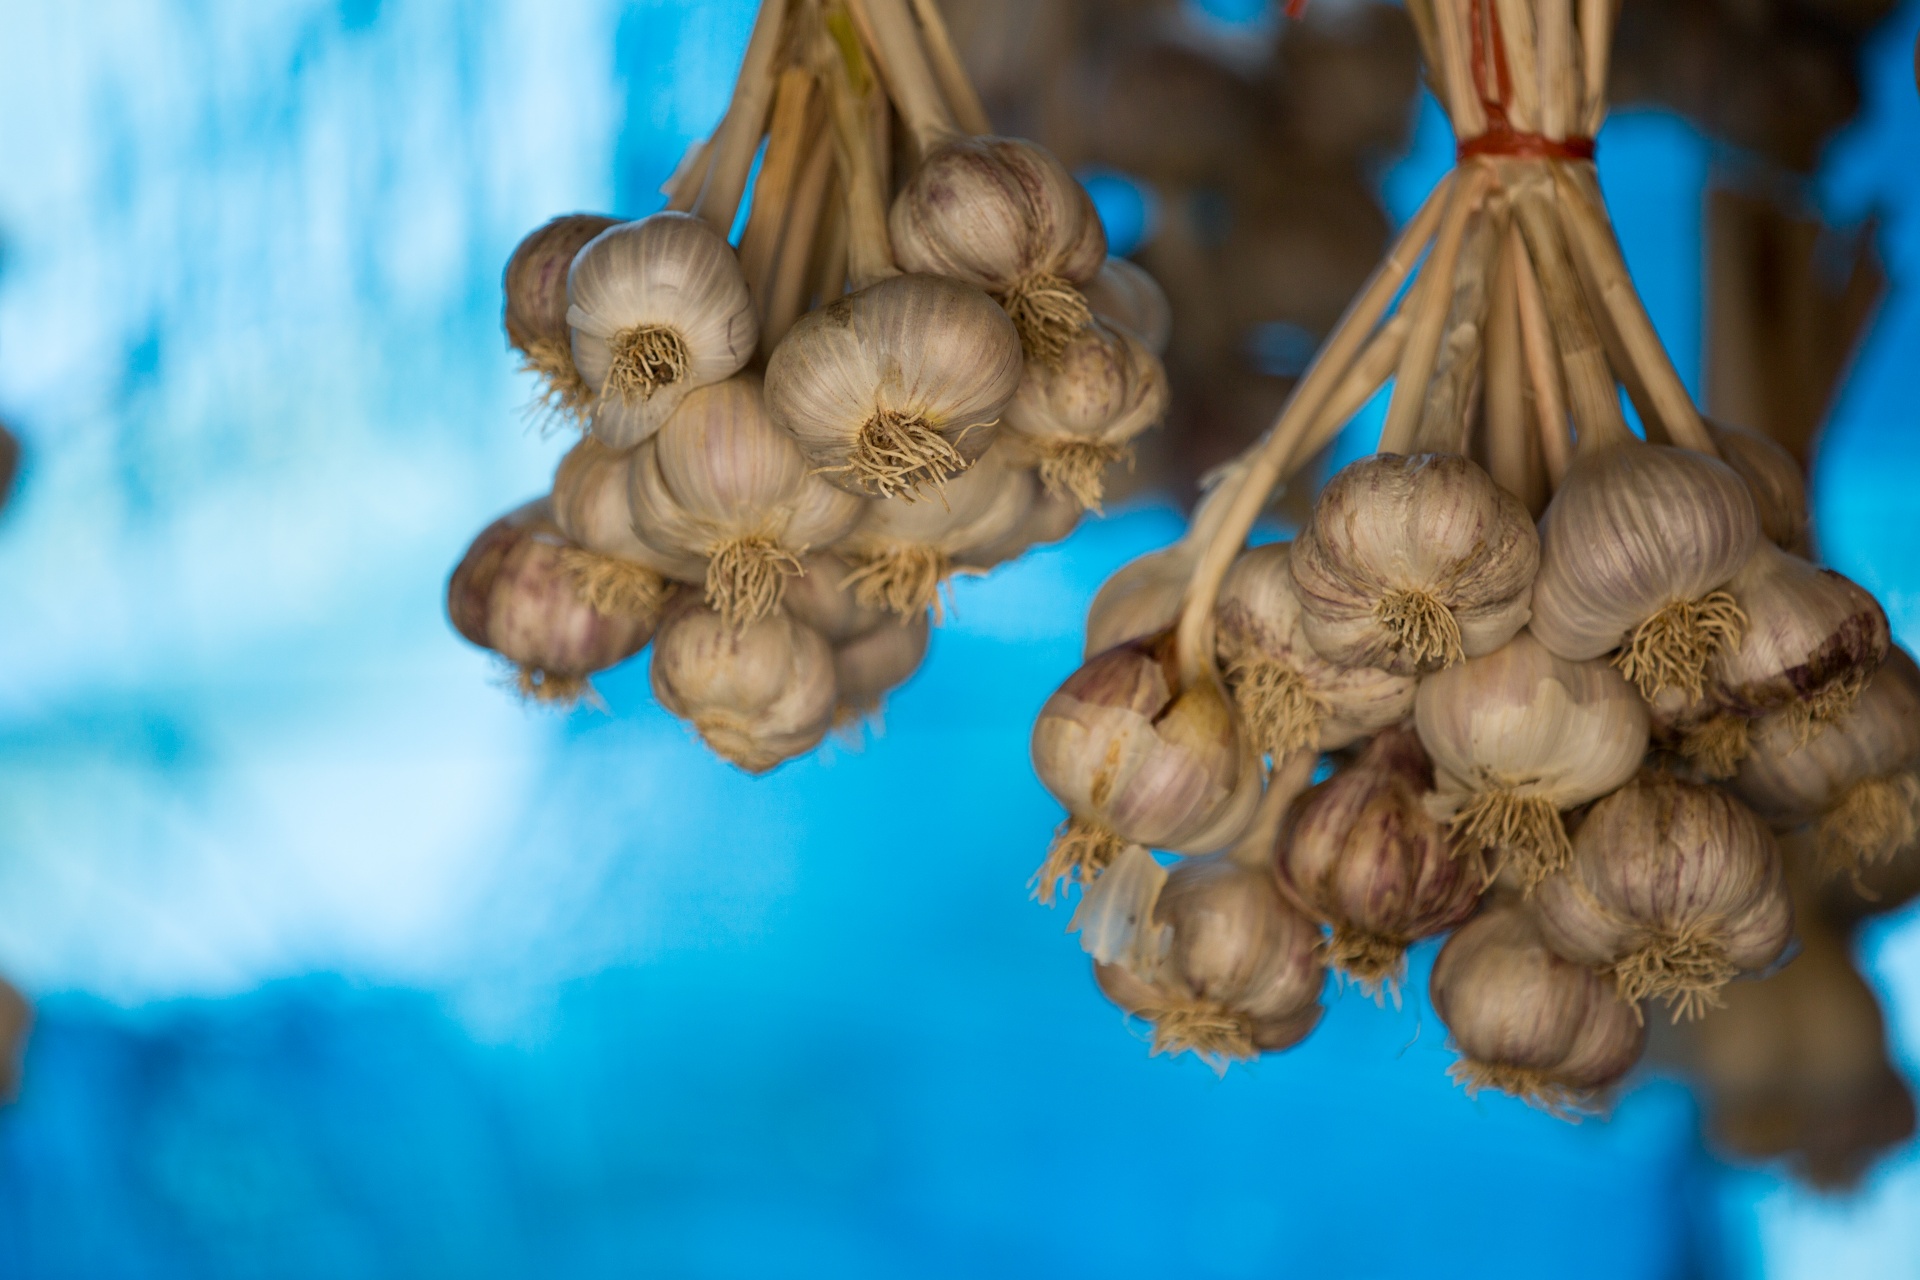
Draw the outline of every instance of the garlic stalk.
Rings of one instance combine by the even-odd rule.
[[[1171,628],[1180,614],[1183,596],[1203,552],[1223,522],[1244,469],[1236,463],[1204,481],[1207,486],[1183,537],[1172,545],[1144,555],[1121,567],[1100,587],[1088,611],[1083,657],[1091,657],[1122,642],[1148,636]]]
[[[505,301],[503,321],[510,345],[524,356],[523,370],[533,373],[542,385],[541,399],[557,413],[583,419],[590,410],[594,394],[575,366],[572,355],[567,293],[568,272],[577,251],[618,220],[598,215],[574,214],[555,217],[527,235],[513,251],[502,278]]]
[[[719,612],[691,599],[683,599],[668,617],[655,641],[650,675],[654,694],[665,709],[691,723],[711,750],[747,772],[760,775],[818,745],[830,726],[837,697],[833,649],[821,635],[778,610],[741,627],[729,623]]]

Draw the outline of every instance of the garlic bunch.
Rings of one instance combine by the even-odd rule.
[[[762,406],[759,379],[748,373],[694,389],[629,469],[632,528],[642,541],[685,559],[703,561],[706,599],[731,626],[760,620],[779,606],[788,578],[800,570],[799,556],[812,547],[834,543],[861,519],[864,503],[810,474],[805,460],[790,438],[773,427]]]
[[[527,235],[514,250],[503,275],[504,325],[510,345],[524,356],[524,369],[537,375],[543,386],[542,398],[556,411],[581,417],[590,410],[594,393],[574,365],[568,316],[567,279],[576,252],[618,220],[598,215],[574,214],[556,217]]]
[[[544,702],[573,702],[588,693],[587,677],[645,648],[659,622],[664,595],[646,612],[605,613],[584,599],[561,559],[569,544],[552,521],[550,503],[538,499],[495,521],[476,538],[449,580],[447,609],[454,627],[470,642],[499,654],[517,667],[517,685],[524,696]]]
[[[1614,662],[1649,700],[1671,685],[1695,699],[1701,696],[1715,656],[1739,642],[1746,620],[1725,587],[1751,555],[1759,536],[1759,518],[1745,482],[1723,462],[1684,449],[1647,445],[1629,437],[1617,443],[1582,447],[1541,518],[1542,559],[1533,590],[1532,633],[1554,653],[1572,660],[1594,659],[1618,649]]]
[[[662,426],[690,390],[733,376],[751,359],[758,340],[758,322],[737,259],[723,234],[701,219],[665,211],[602,231],[574,256],[567,287],[573,363],[595,395],[592,430],[605,443],[624,450],[648,438]]]
[[[1092,280],[1083,287],[1083,294],[1095,319],[1113,327],[1124,329],[1137,338],[1156,356],[1164,356],[1170,342],[1172,326],[1171,307],[1166,295],[1154,277],[1129,259],[1109,257]]]
[[[1570,865],[1538,886],[1534,896],[1543,935],[1560,956],[1613,973],[1628,1000],[1663,997],[1675,1008],[1675,1018],[1700,1016],[1717,998],[1718,989],[1737,973],[1764,968],[1781,955],[1791,938],[1794,919],[1778,848],[1768,829],[1744,806],[1718,789],[1649,773],[1596,804],[1578,827]]]
[[[632,470],[645,459],[649,446],[619,453],[587,435],[562,458],[553,483],[551,499],[555,523],[569,541],[560,558],[586,600],[604,612],[645,614],[658,611],[670,581],[701,582],[705,570],[699,558],[665,551],[646,542],[634,531],[630,495]]]
[[[1290,567],[1290,545],[1281,541],[1243,551],[1224,581],[1214,613],[1218,663],[1257,750],[1278,757],[1300,749],[1337,750],[1407,717],[1413,705],[1417,680],[1373,667],[1337,665],[1322,658],[1308,641]]]
[[[1120,645],[1091,659],[1064,682],[1041,709],[1032,734],[1032,759],[1041,782],[1070,811],[1037,877],[1037,897],[1050,903],[1057,881],[1072,875],[1087,885],[1128,843],[1185,853],[1207,853],[1227,845],[1245,827],[1261,794],[1261,770],[1257,754],[1245,746],[1224,692],[1210,682],[1181,687],[1170,636]]]
[[[1755,723],[1750,752],[1741,763],[1733,789],[1757,813],[1778,826],[1788,826],[1817,819],[1816,840],[1820,860],[1831,871],[1842,871],[1888,859],[1920,838],[1920,669],[1903,650],[1893,649],[1848,714],[1807,736],[1794,716],[1775,714]]]
[[[1319,1023],[1324,972],[1317,952],[1318,930],[1284,901],[1268,869],[1223,855],[1183,862],[1168,873],[1154,913],[1164,949],[1153,964],[1096,963],[1096,977],[1104,993],[1125,1010],[1154,1023],[1153,1053],[1190,1051],[1224,1069],[1226,1063],[1289,1047],[1303,1039]]]
[[[1422,675],[1496,650],[1528,623],[1530,587],[1540,555],[1539,541],[1525,507],[1465,457],[1442,453],[1409,456],[1382,454],[1351,464],[1328,482],[1316,502],[1311,521],[1295,543],[1291,564],[1307,637],[1324,658],[1344,665],[1377,667],[1403,675]]]
[[[887,224],[900,267],[962,281],[992,294],[1011,317],[1025,353],[1042,365],[1058,362],[1073,338],[1091,319],[1091,310],[1078,287],[1096,277],[1106,260],[1106,237],[1090,197],[1058,160],[1038,145],[1011,137],[952,138],[930,149],[894,200]]]
[[[1018,530],[1034,502],[1036,484],[1030,473],[1009,466],[998,450],[947,483],[942,503],[897,496],[868,503],[859,524],[837,546],[838,553],[853,567],[848,580],[862,605],[887,609],[906,617],[939,605],[939,589],[973,552],[990,548]]]
[[[1428,805],[1435,816],[1450,823],[1456,846],[1507,865],[1523,885],[1531,886],[1566,863],[1572,850],[1560,813],[1606,794],[1631,779],[1648,748],[1648,717],[1644,705],[1621,676],[1604,662],[1573,662],[1556,656],[1524,630],[1498,651],[1425,678],[1415,697],[1415,725],[1436,770],[1438,786]]]
[[[1114,462],[1132,459],[1128,441],[1163,420],[1170,394],[1164,368],[1140,338],[1094,320],[1077,332],[1052,364],[1029,360],[1017,389],[1005,409],[1004,429],[1034,457],[1042,483],[1050,493],[1070,495],[1082,508],[1099,511],[1104,493],[1104,471]]]
[[[1550,951],[1531,912],[1517,903],[1494,904],[1451,936],[1435,961],[1430,984],[1431,1002],[1463,1056],[1448,1072],[1471,1093],[1489,1087],[1555,1111],[1586,1109],[1630,1071],[1643,1052],[1646,1032],[1637,1009],[1620,996],[1613,981]]]
[[[831,724],[837,698],[833,649],[820,634],[779,609],[741,627],[728,622],[717,610],[684,598],[666,619],[655,642],[650,674],[654,695],[669,712],[691,723],[711,750],[750,773],[761,774],[819,744]]]
[[[1708,422],[1707,427],[1722,460],[1746,482],[1756,505],[1762,536],[1781,548],[1797,552],[1805,541],[1810,517],[1805,477],[1793,455],[1768,436],[1752,430]]]
[[[835,643],[833,649],[837,692],[836,718],[846,722],[878,715],[887,694],[913,676],[926,656],[930,637],[929,616],[924,612],[909,618],[889,618],[886,622],[856,637]]]
[[[1413,732],[1391,727],[1377,734],[1356,762],[1295,800],[1274,852],[1282,883],[1308,914],[1331,928],[1326,952],[1332,964],[1372,990],[1396,984],[1405,972],[1405,949],[1414,941],[1447,932],[1473,914],[1482,886],[1463,861],[1453,856],[1442,828],[1424,809],[1423,800],[1432,787],[1432,769]]]
[[[1714,699],[1731,711],[1750,718],[1784,710],[1804,719],[1806,731],[1842,719],[1886,657],[1891,643],[1886,615],[1870,594],[1833,570],[1819,568],[1763,540],[1727,587],[1748,623],[1738,643],[1721,650],[1714,668]]]

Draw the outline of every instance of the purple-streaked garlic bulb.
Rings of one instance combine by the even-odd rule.
[[[590,412],[595,393],[574,366],[568,317],[567,281],[570,265],[580,249],[618,220],[600,215],[572,214],[555,217],[525,237],[515,249],[503,273],[504,325],[510,345],[524,356],[524,368],[540,379],[543,400],[556,412],[582,418]]]
[[[1888,653],[1891,643],[1887,617],[1872,595],[1837,572],[1817,567],[1763,540],[1727,588],[1748,621],[1739,642],[1721,649],[1713,669],[1712,697],[1729,711],[1752,718],[1782,711],[1805,720],[1804,733],[1844,718]]]

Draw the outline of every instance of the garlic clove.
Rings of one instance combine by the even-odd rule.
[[[1870,594],[1838,573],[1815,566],[1763,540],[1727,588],[1748,621],[1738,644],[1721,649],[1714,667],[1714,698],[1729,710],[1749,718],[1790,709],[1808,722],[1803,732],[1843,718],[1890,650],[1891,639],[1886,615]]]
[[[606,229],[579,251],[569,272],[568,291],[573,361],[581,376],[596,395],[592,431],[613,448],[628,448],[650,437],[669,418],[689,390],[728,378],[746,365],[758,342],[758,322],[734,252],[720,233],[699,218],[668,211]]]
[[[571,331],[567,321],[567,276],[574,257],[583,246],[618,220],[598,215],[574,214],[555,217],[523,238],[510,257],[503,276],[504,307],[503,322],[510,345],[524,356],[524,369],[537,375],[543,386],[542,397],[552,409],[571,416],[583,416],[591,407],[593,393],[574,365],[571,349]]]
[[[1524,506],[1469,460],[1452,454],[1383,455],[1353,463],[1328,482],[1317,500],[1311,522],[1295,542],[1290,562],[1308,639],[1324,659],[1345,665],[1378,667],[1401,675],[1419,675],[1494,651],[1528,623],[1530,587],[1539,558],[1539,542]]]
[[[830,726],[837,696],[833,649],[821,635],[778,610],[739,628],[728,623],[718,611],[691,599],[683,599],[668,617],[656,639],[650,675],[655,696],[668,711],[692,724],[711,750],[749,773],[762,774],[818,745]]]
[[[1781,445],[1761,433],[1743,428],[1709,422],[1707,426],[1722,459],[1746,481],[1756,506],[1762,535],[1783,549],[1796,550],[1803,546],[1810,519],[1805,477],[1796,459]]]
[[[1138,337],[1093,320],[1075,335],[1052,364],[1029,360],[1017,390],[1006,406],[1004,426],[1034,457],[1040,479],[1049,493],[1073,497],[1084,509],[1099,511],[1104,493],[1104,473],[1111,464],[1132,459],[1129,441],[1164,420],[1170,394],[1166,374],[1158,359]]]
[[[1124,329],[1137,338],[1156,356],[1165,356],[1171,337],[1172,319],[1170,304],[1165,293],[1151,274],[1137,264],[1125,258],[1109,257],[1092,280],[1083,285],[1083,293],[1094,317],[1107,325]]]

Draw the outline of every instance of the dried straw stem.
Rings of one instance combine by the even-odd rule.
[[[1583,1114],[1593,1114],[1598,1108],[1594,1092],[1560,1082],[1547,1073],[1529,1068],[1487,1063],[1464,1057],[1449,1068],[1448,1077],[1461,1086],[1470,1098],[1487,1089],[1505,1093],[1560,1118],[1575,1121]]]
[[[1607,111],[1607,92],[1613,31],[1619,8],[1619,0],[1580,0],[1580,21],[1583,77],[1585,90],[1580,120],[1583,131],[1589,136],[1596,135],[1604,122]]]
[[[812,69],[793,65],[779,73],[766,144],[747,220],[738,249],[740,267],[761,316],[765,316],[779,250],[785,238],[786,223],[796,214],[795,193],[804,167],[824,126],[824,114]]]
[[[1258,752],[1277,758],[1318,747],[1320,725],[1328,714],[1327,704],[1317,697],[1297,670],[1252,650],[1234,656],[1225,667],[1224,679],[1246,724],[1250,737]]]
[[[893,100],[915,140],[921,157],[956,134],[955,122],[928,60],[906,0],[849,0],[849,9],[866,34],[875,57],[880,64]]]
[[[857,290],[897,274],[887,223],[887,197],[865,91],[868,81],[858,42],[835,42],[820,60],[826,84],[837,161],[846,198],[849,277]]]
[[[1536,58],[1541,111],[1541,131],[1544,136],[1559,141],[1579,132],[1581,92],[1577,59],[1574,50],[1572,0],[1538,0]]]
[[[1392,638],[1397,649],[1425,671],[1445,668],[1464,660],[1463,644],[1458,622],[1444,603],[1427,591],[1414,588],[1388,590],[1374,602],[1372,617]]]
[[[1486,326],[1484,414],[1484,453],[1489,474],[1503,489],[1519,498],[1536,518],[1543,509],[1549,494],[1537,434],[1528,419],[1525,367],[1515,257],[1525,253],[1516,236],[1510,233],[1502,236]]]
[[[1326,447],[1359,410],[1366,405],[1393,374],[1404,348],[1411,321],[1403,307],[1377,329],[1320,412],[1318,419],[1301,444],[1298,455],[1303,459],[1310,458]],[[1414,291],[1421,286],[1416,280]]]
[[[1029,884],[1034,899],[1044,905],[1052,905],[1063,880],[1077,882],[1083,889],[1090,887],[1097,876],[1115,861],[1128,843],[1109,828],[1092,820],[1071,815],[1056,831],[1045,859]]]
[[[522,371],[534,374],[542,386],[538,402],[557,416],[583,426],[594,402],[594,393],[573,362],[570,344],[537,338],[528,342],[523,351]]]
[[[635,562],[598,554],[579,547],[569,546],[561,549],[558,561],[583,600],[599,613],[610,616],[647,617],[658,613],[672,589],[670,584],[659,574]]]
[[[1685,694],[1689,702],[1698,701],[1704,694],[1709,667],[1723,649],[1737,646],[1747,626],[1747,618],[1730,593],[1718,589],[1698,599],[1672,602],[1638,625],[1612,659],[1614,665],[1651,703],[1664,689],[1675,688]]]
[[[1559,354],[1540,285],[1524,241],[1517,226],[1509,232],[1519,317],[1521,345],[1537,414],[1541,458],[1547,472],[1550,488],[1557,488],[1571,463],[1572,448]]]
[[[833,173],[833,147],[831,138],[823,131],[814,138],[809,154],[794,188],[792,208],[784,224],[762,312],[760,354],[768,357],[800,316],[805,313],[812,297],[815,249],[828,204]]]
[[[1528,892],[1549,876],[1565,868],[1572,859],[1572,846],[1557,806],[1548,797],[1523,794],[1489,779],[1489,784],[1471,794],[1453,817],[1449,835],[1454,856],[1474,856],[1488,884],[1504,866],[1510,867]],[[1490,852],[1496,856],[1490,863],[1486,856]]]
[[[1415,445],[1417,432],[1454,296],[1454,285],[1468,228],[1493,180],[1490,166],[1475,163],[1460,172],[1451,189],[1445,212],[1426,263],[1421,267],[1423,285],[1413,299],[1416,307],[1395,376],[1395,384],[1378,451],[1404,455]]]
[[[1552,333],[1568,395],[1569,412],[1582,448],[1596,448],[1633,441],[1621,411],[1614,377],[1578,279],[1569,260],[1559,210],[1552,186],[1541,181],[1537,174],[1516,191],[1513,204],[1516,221],[1526,242],[1545,317]]]
[[[1443,99],[1458,138],[1465,141],[1486,132],[1488,121],[1471,68],[1471,12],[1473,0],[1434,0],[1435,40],[1443,77]]]
[[[725,626],[739,631],[779,609],[788,578],[803,571],[797,555],[765,535],[747,535],[729,539],[709,548],[705,587],[705,602],[720,613]]]
[[[1074,439],[1052,439],[1032,442],[1039,457],[1036,473],[1045,489],[1054,496],[1071,497],[1082,509],[1101,514],[1104,495],[1104,473],[1109,466],[1123,461],[1132,466],[1135,454],[1129,445]]]
[[[1476,412],[1481,386],[1490,276],[1504,242],[1505,213],[1484,204],[1469,219],[1429,384],[1426,388],[1412,445],[1413,452],[1443,452],[1465,454]]]
[[[1050,368],[1058,367],[1064,353],[1076,335],[1091,322],[1092,314],[1085,297],[1071,282],[1053,273],[1041,272],[1021,278],[1006,292],[996,295],[1014,323],[1027,357]]]
[[[1867,780],[1852,786],[1838,804],[1819,819],[1815,835],[1818,860],[1824,873],[1830,875],[1852,872],[1889,859],[1914,845],[1920,837],[1920,779],[1911,770]]]
[[[1192,1052],[1223,1076],[1230,1062],[1252,1060],[1258,1056],[1253,1040],[1251,1020],[1215,1001],[1196,999],[1188,1002],[1143,1008],[1138,1012],[1154,1024],[1152,1055]]]
[[[712,138],[708,137],[695,141],[683,155],[678,165],[660,191],[667,197],[666,210],[685,213],[691,210],[706,182],[711,168],[712,152]]]
[[[661,389],[686,377],[692,363],[685,339],[675,330],[661,325],[643,324],[618,330],[609,341],[613,357],[602,391],[602,396],[615,396],[627,404],[636,399],[644,401]]]
[[[1747,718],[1727,713],[1715,714],[1698,726],[1687,731],[1681,736],[1680,755],[1695,765],[1706,778],[1723,781],[1736,775],[1740,762],[1749,755],[1751,744],[1751,723]]]
[[[730,234],[763,135],[775,87],[775,66],[782,46],[790,0],[763,0],[750,39],[728,111],[708,146],[712,156],[706,183],[690,210],[726,236]]]
[[[932,493],[943,497],[945,479],[968,468],[967,459],[919,415],[904,415],[882,408],[860,430],[845,466],[820,469],[823,474],[847,474],[870,495],[883,498],[897,496],[910,500]]]
[[[947,104],[959,128],[968,134],[985,135],[993,133],[992,124],[954,45],[939,4],[934,0],[913,0],[913,10],[919,24],[927,58]]]
[[[1715,924],[1695,922],[1674,930],[1652,930],[1637,950],[1613,964],[1619,995],[1640,1013],[1640,1001],[1652,998],[1663,998],[1673,1010],[1672,1021],[1695,1020],[1722,1003],[1717,992],[1738,972],[1722,945],[1710,932]]]
[[[859,603],[868,608],[883,608],[910,619],[932,606],[936,621],[941,617],[939,589],[954,571],[949,554],[931,545],[912,543],[893,543],[878,550],[863,552],[845,551],[846,558],[856,566],[841,585],[852,588]]]
[[[1540,83],[1536,57],[1537,40],[1534,29],[1533,7],[1530,0],[1495,0],[1493,8],[1498,20],[1501,42],[1509,73],[1510,94],[1505,104],[1508,122],[1516,131],[1535,132],[1539,129],[1540,107]]]

